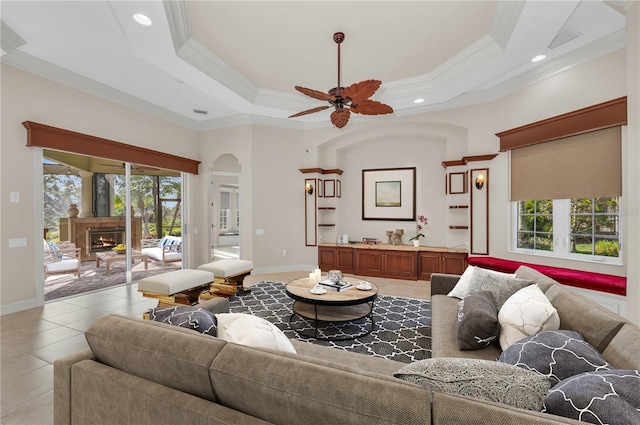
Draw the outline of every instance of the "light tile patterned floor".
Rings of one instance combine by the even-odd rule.
[[[156,306],[156,302],[142,297],[137,291],[137,284],[132,284],[103,290],[98,292],[47,303],[44,307],[0,317],[1,386],[0,421],[1,425],[44,425],[53,424],[53,362],[57,359],[87,347],[83,332],[94,322],[105,314],[112,313],[135,316],[140,316],[149,309]],[[378,284],[381,294],[420,299],[430,299],[430,283],[423,281],[407,281],[366,277],[362,278]],[[250,286],[264,280],[287,282],[293,279],[308,275],[308,271],[249,275],[245,280],[245,286]]]

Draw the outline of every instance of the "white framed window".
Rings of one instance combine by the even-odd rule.
[[[529,254],[620,265],[622,261],[621,250],[622,249],[620,211],[621,197],[597,197],[593,198],[583,198],[548,200],[535,200],[517,201],[512,203],[514,229],[512,243],[513,251]]]

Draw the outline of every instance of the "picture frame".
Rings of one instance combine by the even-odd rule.
[[[462,194],[467,193],[467,187],[466,180],[467,182],[466,176],[467,176],[466,172],[453,172],[448,174],[448,194]]]
[[[335,179],[326,179],[328,180],[324,180],[324,182],[323,197],[328,198],[332,198],[336,196],[336,188]]]
[[[411,221],[416,221],[416,167],[407,167],[403,168],[371,169],[362,169],[362,220]]]

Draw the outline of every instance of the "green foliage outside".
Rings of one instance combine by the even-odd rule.
[[[166,235],[181,236],[181,177],[161,176],[133,175],[131,179],[131,194],[136,217],[142,217],[143,225],[143,236],[158,238]],[[59,241],[59,218],[67,216],[67,210],[72,202],[81,206],[81,178],[73,175],[61,175],[45,174],[44,179],[44,227],[48,229],[47,238],[54,241]],[[125,216],[125,179],[123,175],[114,175],[114,196],[113,203],[114,216]],[[158,218],[158,199],[155,194],[159,194],[160,213]]]
[[[602,197],[598,198],[582,198],[572,199],[570,205],[570,252],[580,254],[615,257],[619,257],[619,235],[618,222],[619,200],[615,197]],[[553,200],[530,200],[518,202],[518,248],[553,251]]]

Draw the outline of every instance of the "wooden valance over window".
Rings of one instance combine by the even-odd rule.
[[[623,97],[578,110],[496,134],[500,139],[500,151],[502,152],[531,145],[550,141],[598,130],[627,124],[627,97]]]
[[[103,158],[178,171],[194,174],[198,174],[199,161],[173,155],[136,146],[75,132],[50,126],[29,121],[22,122],[28,133],[27,145]]]
[[[511,151],[511,200],[560,199],[620,196],[622,192],[621,126],[627,123],[627,99],[624,97],[497,134],[500,139],[500,151]]]

